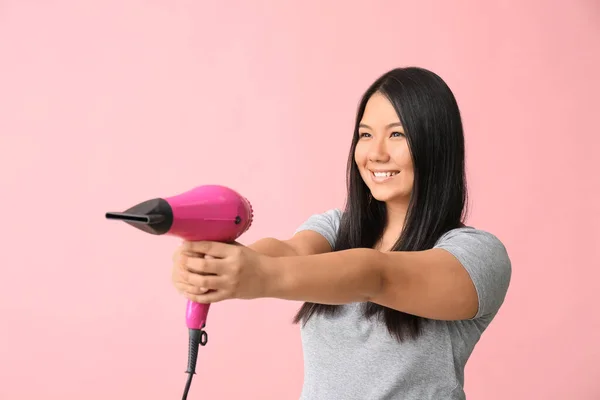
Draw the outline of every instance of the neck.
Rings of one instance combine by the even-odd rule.
[[[378,247],[383,250],[386,250],[394,244],[400,235],[404,226],[405,219],[408,208],[408,203],[386,203],[386,210],[387,218],[382,238]]]
[[[397,230],[399,234],[402,229],[407,212],[408,208],[408,200],[405,201],[389,202],[386,203],[386,211],[387,215],[386,226],[386,230]]]

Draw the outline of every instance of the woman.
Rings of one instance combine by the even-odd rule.
[[[335,209],[309,217],[289,240],[265,238],[249,246],[208,242],[185,243],[177,250],[173,272],[174,285],[186,298],[202,303],[268,297],[305,302],[294,320],[301,323],[305,365],[305,378],[301,398],[313,400],[370,399],[464,399],[464,367],[475,345],[502,305],[511,279],[511,262],[501,241],[491,233],[464,225],[466,194],[464,137],[459,109],[451,91],[440,77],[430,71],[412,67],[392,70],[381,77],[367,90],[359,106],[348,164],[348,196],[345,211]]]

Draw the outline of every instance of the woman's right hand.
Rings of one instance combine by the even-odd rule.
[[[210,256],[198,255],[200,254],[186,252],[182,243],[174,252],[172,258],[173,263],[172,270],[172,282],[177,291],[181,294],[187,293],[190,294],[205,294],[208,290],[204,288],[200,288],[191,284],[188,280],[188,277],[192,274],[198,274],[197,272],[193,272],[188,270],[185,265],[185,260],[186,256],[211,258]]]

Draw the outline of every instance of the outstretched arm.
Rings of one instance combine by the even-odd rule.
[[[190,274],[187,278],[192,285],[213,290],[205,294],[191,293],[191,299],[200,302],[213,302],[231,298],[246,298],[267,297],[327,304],[340,304],[368,301],[411,314],[438,319],[464,319],[474,316],[478,307],[477,293],[469,276],[458,260],[445,250],[435,249],[419,252],[397,252],[385,253],[370,249],[357,249],[299,256],[286,245],[276,244],[271,250],[277,249],[277,257],[270,257],[244,247],[211,242],[188,243],[189,249],[215,258],[188,257],[183,262]],[[266,252],[273,243],[265,242],[259,246]],[[284,253],[292,255],[285,258]]]
[[[450,320],[471,318],[476,314],[478,307],[478,296],[472,281],[467,272],[453,255],[442,249],[435,249],[418,252],[393,252],[385,253],[369,249],[354,249],[327,254],[288,258],[279,260],[271,269],[273,284],[267,296],[291,300],[307,301],[325,304],[342,304],[352,302],[371,302],[411,314],[434,319]]]
[[[383,252],[364,248],[330,252],[326,242],[314,241],[320,245],[301,251],[288,252],[291,256],[267,256],[249,248],[214,242],[194,242],[185,244],[190,251],[209,255],[213,258],[189,257],[182,260],[186,285],[209,289],[209,292],[188,292],[188,298],[201,303],[210,303],[232,298],[248,299],[260,297],[269,297],[326,304],[342,304],[354,302],[372,302],[400,311],[432,319],[447,320],[467,319],[496,311],[502,303],[509,284],[511,273],[510,261],[502,244],[492,235],[472,231],[468,233],[450,235],[441,246],[429,250],[405,252]]]
[[[264,238],[259,240],[248,246],[251,249],[261,254],[272,257],[283,257],[319,254],[331,251],[331,247],[325,238],[321,235],[312,231],[300,231],[291,238],[287,240],[281,240],[273,238]]]

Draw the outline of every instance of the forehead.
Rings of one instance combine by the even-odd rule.
[[[397,114],[391,102],[383,95],[379,93],[376,93],[368,100],[361,122],[368,125],[387,124],[396,122],[400,122]]]

